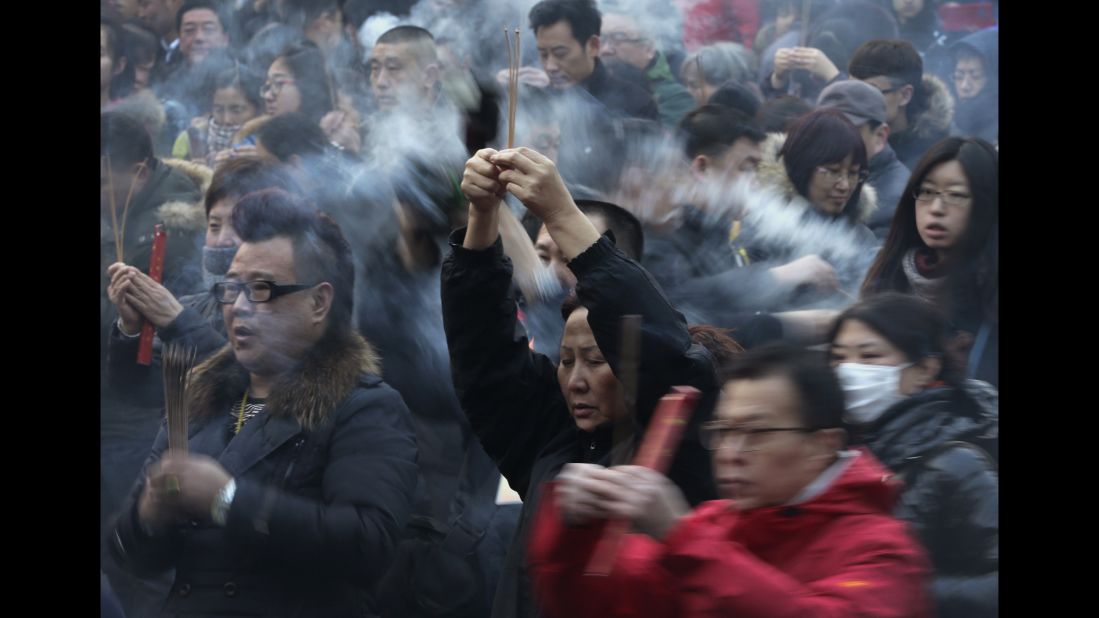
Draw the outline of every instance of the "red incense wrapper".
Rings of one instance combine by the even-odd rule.
[[[684,430],[697,402],[700,393],[696,388],[676,386],[669,394],[662,397],[655,411],[633,464],[650,468],[661,473],[665,473],[680,442]],[[629,527],[629,522],[625,520],[612,520],[608,524],[587,566],[585,574],[605,576],[609,574]]]
[[[163,267],[165,256],[167,234],[162,225],[156,224],[154,230],[154,234],[149,271],[149,276],[158,283],[162,282],[163,274]],[[154,331],[153,325],[147,319],[142,327],[137,358],[139,364],[149,366],[152,362],[152,355]]]

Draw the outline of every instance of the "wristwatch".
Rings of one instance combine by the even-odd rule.
[[[225,526],[229,509],[235,495],[236,486],[235,479],[230,479],[222,488],[213,502],[211,508],[211,517],[214,523],[219,526]]]

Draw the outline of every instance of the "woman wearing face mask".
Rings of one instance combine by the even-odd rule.
[[[894,514],[911,523],[930,556],[935,570],[934,593],[938,616],[994,616],[998,608],[998,477],[994,458],[998,455],[998,393],[987,383],[964,379],[946,351],[947,322],[934,306],[917,297],[887,292],[859,302],[838,316],[829,338],[831,360],[845,392],[847,403],[846,421],[853,427],[856,438],[905,483]]]
[[[889,291],[913,293],[934,303],[948,316],[954,333],[950,350],[968,376],[998,385],[998,154],[991,144],[976,138],[950,137],[935,144],[923,157],[913,172],[899,202],[885,243],[868,272],[862,287],[863,296]]]
[[[205,197],[207,231],[202,252],[202,274],[206,291],[176,299],[168,290],[134,267],[119,263],[112,264],[107,271],[111,279],[107,294],[120,315],[110,335],[108,377],[110,387],[137,405],[163,406],[163,386],[158,358],[162,343],[178,342],[195,346],[200,359],[222,347],[226,341],[221,309],[210,290],[214,284],[223,280],[241,242],[230,224],[233,208],[241,198],[251,192],[273,187],[300,194],[300,187],[276,166],[253,158],[240,158],[221,165],[213,176]],[[146,319],[157,329],[154,344],[154,363],[147,367],[136,363],[140,331]]]
[[[196,119],[188,129],[180,133],[172,149],[172,157],[201,162],[214,168],[216,156],[232,146],[234,136],[246,122],[259,115],[263,108],[263,101],[259,94],[262,81],[260,76],[245,66],[239,65],[218,75],[216,79],[211,114],[208,118]]]

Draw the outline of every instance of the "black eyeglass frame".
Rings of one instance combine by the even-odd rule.
[[[244,292],[246,299],[252,303],[266,303],[286,295],[314,287],[320,284],[295,284],[281,285],[269,280],[256,280],[247,282],[227,281],[216,283],[211,287],[211,293],[219,304],[232,304],[236,302],[241,292]],[[255,290],[251,287],[255,284],[264,284],[268,286],[270,293],[265,300],[254,300]],[[231,299],[227,300],[225,292],[235,287],[236,291]]]

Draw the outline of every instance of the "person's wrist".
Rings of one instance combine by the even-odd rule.
[[[139,336],[141,330],[139,325],[135,330],[136,332],[129,333],[122,318],[120,317],[117,322],[118,329],[123,336],[127,338],[135,338]]]

